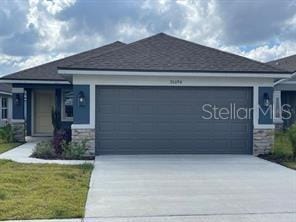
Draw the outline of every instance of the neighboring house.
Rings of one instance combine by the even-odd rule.
[[[11,88],[12,90],[11,84],[2,84],[4,83],[0,84],[0,126],[2,126],[6,124],[7,123],[9,123],[12,117],[12,95]]]
[[[268,62],[267,64],[271,65],[277,68],[277,67],[287,71],[291,72],[291,78],[287,79],[282,79],[275,82],[274,87],[274,121],[278,128],[287,128],[296,122],[296,55],[291,56],[272,61]],[[289,112],[291,114],[291,118],[290,116]],[[280,111],[283,110],[283,112]]]
[[[20,103],[13,103],[13,123],[21,127],[26,122],[27,135],[37,136],[52,135],[51,114],[52,107],[61,112],[61,122],[65,128],[72,127],[72,140],[76,141],[88,138],[89,154],[186,154],[257,154],[269,152],[272,146],[274,126],[271,113],[268,109],[273,97],[273,84],[276,80],[290,77],[290,72],[236,55],[200,45],[161,33],[129,44],[118,42],[60,60],[5,76],[1,81],[13,84],[13,99],[20,98]],[[209,118],[214,112],[214,106],[221,108],[232,108],[239,113],[249,113],[249,118],[237,118],[233,115],[228,115],[222,110],[223,118]],[[267,115],[260,112],[258,105],[262,106]],[[24,96],[27,96],[26,117]],[[246,110],[236,110],[233,106],[242,107]]]

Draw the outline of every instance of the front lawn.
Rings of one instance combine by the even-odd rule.
[[[7,160],[0,160],[0,220],[15,219],[39,219],[62,218],[80,218],[84,216],[84,211],[89,185],[90,176],[93,166],[90,164],[85,164],[74,166],[51,164],[23,164],[14,162]]]
[[[292,159],[293,154],[291,142],[290,143],[289,137],[287,132],[277,132],[275,135],[275,142],[273,148],[272,153],[267,155],[261,155],[262,158],[275,162],[276,162],[289,168],[294,169],[296,170],[296,161]]]
[[[20,143],[0,143],[0,154],[5,152],[18,146],[22,144]]]

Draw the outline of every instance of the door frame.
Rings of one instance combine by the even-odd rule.
[[[31,104],[31,135],[34,136],[41,136],[53,136],[53,133],[36,133],[35,128],[35,120],[36,116],[35,113],[35,97],[39,90],[40,91],[45,91],[52,92],[55,100],[55,90],[53,89],[34,89],[33,91],[32,89]],[[54,101],[54,103],[54,108],[56,105]]]

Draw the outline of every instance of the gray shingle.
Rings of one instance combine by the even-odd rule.
[[[9,84],[1,83],[0,86],[0,95],[1,93],[1,92],[10,93],[11,93],[12,88],[11,84]]]
[[[155,35],[121,47],[115,50],[74,63],[72,65],[60,66],[58,68],[71,69],[109,70],[128,71],[174,71],[187,72],[191,71],[198,72],[228,72],[261,73],[287,73],[287,72],[278,68],[233,54],[225,52],[180,39],[161,33],[156,35]]]
[[[291,56],[286,57],[276,60],[271,61],[266,64],[268,64],[273,66],[277,68],[279,68],[292,72],[296,72],[296,54]]]
[[[116,49],[126,44],[123,43],[118,41],[113,43],[97,48],[77,54],[61,59],[24,70],[11,74],[5,76],[1,79],[12,80],[43,80],[47,81],[51,80],[58,81],[65,81],[65,80],[62,76],[57,73],[57,67],[59,66],[63,66],[70,65],[77,62],[81,61],[86,60],[95,56],[108,52],[108,51]]]

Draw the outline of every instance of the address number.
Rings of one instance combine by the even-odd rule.
[[[175,79],[177,80],[170,80],[170,84],[179,85],[183,83],[182,80]]]

